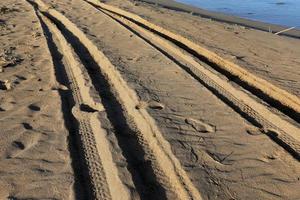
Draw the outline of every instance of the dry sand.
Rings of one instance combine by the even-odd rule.
[[[261,31],[246,28],[242,26],[234,25],[223,23],[181,12],[178,12],[143,3],[136,3],[142,6],[134,6],[126,1],[111,0],[106,2],[137,14],[154,23],[183,36],[217,53],[223,57],[229,59],[238,64],[244,67],[255,74],[300,97],[300,68],[300,40],[287,37],[277,36],[273,34]]]
[[[0,96],[0,154],[1,158],[0,165],[0,199],[66,199],[74,197],[73,188],[74,182],[74,178],[70,155],[69,141],[68,139],[69,133],[65,125],[63,113],[61,97],[57,89],[53,90],[54,82],[54,76],[52,60],[41,28],[39,22],[34,13],[31,7],[26,1],[0,1],[1,22],[0,26],[1,30],[1,51],[0,56],[2,72],[0,74],[1,85]]]
[[[0,121],[0,199],[290,199],[300,199],[300,173],[299,158],[300,152],[298,114],[288,117],[267,103],[210,66],[169,41],[140,29],[126,19],[81,0],[36,0],[24,1],[10,0],[0,3],[0,42],[1,46],[0,59]],[[297,101],[300,94],[299,71],[300,40],[278,36],[256,30],[209,20],[188,14],[143,3],[124,0],[110,0],[105,2],[136,14],[166,29],[183,36],[247,70],[254,75],[294,95]],[[203,75],[196,69],[198,65],[209,72]]]

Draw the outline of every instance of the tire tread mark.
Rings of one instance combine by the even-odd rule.
[[[276,116],[265,108],[262,104],[260,104],[253,99],[250,99],[249,95],[241,91],[238,92],[233,86],[219,78],[217,78],[213,74],[206,70],[190,56],[186,54],[185,55],[180,51],[176,50],[175,47],[169,44],[160,37],[148,30],[143,28],[120,15],[97,7],[95,7],[122,25],[130,31],[133,32],[149,44],[172,60],[181,67],[185,69],[189,74],[198,80],[214,93],[222,99],[239,113],[246,117],[250,121],[256,125],[264,128],[265,133],[291,153],[296,159],[300,160],[300,143],[299,145],[300,138],[298,134],[300,132],[298,128],[292,125],[288,122]],[[183,65],[173,56],[168,53],[171,52],[182,58],[192,66]],[[273,129],[276,130],[281,134],[275,136],[268,131]],[[228,85],[225,90],[224,85]],[[163,50],[164,47],[168,52]],[[144,35],[148,35],[146,39]],[[212,75],[216,78],[211,78]],[[157,46],[164,46],[161,48]]]
[[[121,103],[128,116],[127,123],[131,123],[136,127],[137,131],[134,133],[139,143],[144,149],[146,154],[145,157],[150,161],[156,177],[161,185],[171,194],[173,195],[175,199],[201,199],[201,196],[198,190],[194,186],[179,162],[172,152],[169,143],[163,138],[154,121],[147,112],[146,110],[137,110],[136,106],[139,102],[138,98],[133,90],[130,89],[127,84],[122,78],[120,74],[105,56],[85,35],[80,29],[62,14],[51,8],[39,0],[34,0],[38,5],[39,10],[56,19],[65,26],[66,29],[79,39],[81,43],[85,46],[91,55],[100,67],[100,73],[104,74],[112,88],[118,96],[117,98]]]
[[[297,121],[300,120],[300,98],[280,88],[261,78],[256,76],[249,72],[245,69],[236,64],[224,59],[215,53],[199,45],[180,35],[176,34],[161,27],[150,22],[135,14],[128,12],[116,7],[102,3],[97,0],[83,0],[96,6],[106,10],[122,16],[149,29],[175,42],[201,57],[205,58],[211,63],[215,65],[222,71],[224,71],[224,74],[228,74],[237,79],[242,83],[245,83],[247,88],[252,88],[258,93],[263,93],[265,97],[265,100],[271,100],[271,102],[279,107],[287,114],[293,118]]]
[[[80,82],[84,78],[77,75],[76,77],[74,74],[74,69],[67,57],[67,61],[69,61],[69,65],[66,65],[65,68],[70,85],[71,94],[75,104],[72,109],[72,113],[78,124],[79,129],[78,132],[80,142],[80,146],[83,153],[84,161],[87,169],[87,173],[90,180],[89,187],[91,194],[92,198],[102,200],[110,200],[111,198],[110,192],[108,186],[105,173],[100,156],[99,155],[93,130],[92,130],[90,118],[91,118],[91,114],[87,114],[79,110],[80,105],[89,103],[93,100],[87,101],[88,97],[83,98],[82,93],[83,89],[88,90],[90,89],[88,87],[82,88],[83,84],[78,83],[78,79],[81,78]],[[55,29],[55,25],[53,25],[51,21],[37,11],[38,18],[43,21],[54,34],[59,38],[60,42],[65,43],[61,40],[63,36],[58,33]],[[67,48],[64,52],[69,51]],[[100,126],[100,121],[98,125]]]

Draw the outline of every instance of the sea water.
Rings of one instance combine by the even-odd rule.
[[[178,2],[184,3],[208,10],[213,11],[221,12],[227,14],[264,22],[291,27],[296,26],[298,30],[300,27],[300,0],[175,0]]]

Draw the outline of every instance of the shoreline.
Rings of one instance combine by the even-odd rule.
[[[272,24],[264,22],[252,20],[235,16],[225,14],[213,11],[204,10],[204,9],[189,5],[173,1],[174,0],[136,0],[142,2],[156,5],[165,8],[172,10],[183,12],[190,13],[193,15],[211,19],[217,21],[231,24],[235,24],[267,32],[272,31],[272,33],[276,33],[285,29],[289,28],[291,27],[285,26]],[[286,36],[295,38],[300,39],[300,29],[293,29],[286,32],[279,34],[282,36]]]

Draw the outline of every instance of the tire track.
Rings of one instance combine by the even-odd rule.
[[[126,121],[125,123],[132,127],[133,132],[132,133],[138,144],[144,151],[144,161],[153,169],[154,175],[157,181],[164,189],[168,198],[177,199],[202,199],[196,188],[193,185],[177,159],[173,154],[167,141],[163,138],[154,121],[145,109],[137,109],[135,106],[139,104],[139,100],[134,91],[129,88],[119,73],[104,55],[76,26],[60,13],[44,4],[42,1],[37,0],[33,2],[38,4],[38,9],[47,16],[61,24],[67,30],[76,37],[79,41],[87,50],[95,62],[99,67],[99,72],[104,76],[117,100],[120,104]]]
[[[84,0],[98,9],[129,30],[158,50],[188,72],[192,76],[203,84],[238,112],[256,125],[264,128],[265,133],[289,151],[295,158],[300,159],[300,141],[299,128],[284,120],[270,111],[263,104],[259,103],[244,92],[235,88],[229,83],[210,71],[194,60],[194,58],[173,45],[168,41],[160,37],[134,21],[130,20],[127,15],[120,14],[119,9],[117,13],[115,8],[103,9],[101,3],[96,3],[90,0]],[[183,65],[180,59],[184,61]]]
[[[84,105],[86,99],[88,102],[92,100],[87,95],[81,95],[90,89],[85,86],[86,81],[84,81],[82,76],[80,76],[81,72],[73,66],[80,65],[74,58],[69,48],[65,44],[65,42],[62,37],[52,24],[44,17],[40,15],[40,19],[49,27],[50,31],[55,34],[61,44],[62,50],[67,61],[69,65],[66,69],[67,75],[70,82],[70,89],[72,92],[72,96],[74,101],[74,105],[71,111],[76,120],[78,124],[78,133],[80,138],[80,142],[83,153],[85,157],[85,163],[87,167],[92,189],[91,190],[91,196],[95,197],[95,199],[111,199],[109,191],[107,186],[104,169],[100,160],[99,154],[91,152],[97,152],[95,140],[93,130],[90,121],[92,117],[90,113],[84,113],[80,108],[81,105]],[[101,184],[101,187],[98,185]]]
[[[235,64],[230,61],[226,60],[222,58],[216,54],[204,48],[181,36],[173,33],[163,28],[151,23],[137,15],[103,3],[101,3],[96,0],[85,0],[88,2],[108,11],[115,13],[124,17],[136,23],[145,28],[150,30],[163,37],[189,52],[205,62],[209,63],[213,67],[243,87],[250,91],[255,95],[260,97],[265,101],[273,105],[278,109],[279,109],[287,115],[299,122],[300,120],[300,100],[297,96],[293,95],[286,91],[273,85],[265,80],[258,77],[252,74],[246,70]]]
[[[97,117],[97,111],[103,111],[104,108],[99,99],[94,100],[89,93],[93,88],[91,81],[88,77],[87,74],[79,60],[74,57],[74,52],[64,37],[55,25],[51,21],[44,17],[42,17],[43,21],[56,36],[60,43],[62,51],[69,64],[68,73],[73,86],[72,89],[76,95],[75,101],[77,106],[73,107],[72,112],[75,117],[78,121],[83,130],[79,134],[83,135],[83,146],[85,146],[87,157],[86,157],[89,167],[89,172],[91,173],[92,185],[94,185],[94,195],[96,199],[130,199],[128,194],[121,182],[118,176],[117,168],[113,162],[111,153],[109,147],[109,143],[105,138],[106,132],[100,128],[101,124]],[[96,114],[89,114],[92,110]],[[96,157],[98,153],[99,158]]]
[[[65,70],[67,75],[67,80],[70,84],[71,95],[72,97],[70,101],[74,103],[71,111],[78,125],[78,134],[80,146],[84,159],[87,171],[83,173],[88,175],[89,179],[88,187],[90,190],[90,197],[94,199],[130,199],[128,194],[118,177],[118,170],[113,162],[112,157],[106,137],[105,131],[101,129],[101,124],[98,118],[98,112],[103,111],[104,108],[99,99],[93,98],[90,94],[94,89],[88,76],[84,68],[75,54],[73,50],[55,25],[48,19],[37,11],[35,11],[41,23],[45,25],[52,35],[57,39],[58,47],[63,54],[63,58],[66,62]],[[60,88],[63,86],[55,86],[55,88]],[[52,37],[49,34],[48,37]]]

